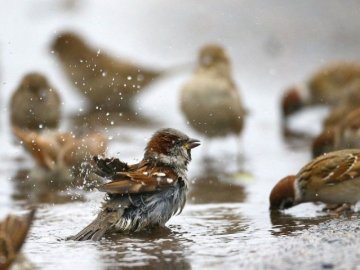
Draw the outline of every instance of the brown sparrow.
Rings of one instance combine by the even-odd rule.
[[[47,130],[41,133],[38,133],[34,131],[25,131],[18,128],[14,127],[13,132],[22,143],[25,148],[29,152],[36,162],[42,169],[50,171],[66,169],[79,170],[81,163],[89,159],[94,155],[102,155],[106,152],[107,140],[101,133],[94,133],[81,137],[76,137],[72,133],[66,132],[51,131]]]
[[[270,210],[276,210],[285,209],[304,202],[322,202],[328,204],[354,204],[360,200],[360,149],[350,149],[332,152],[322,155],[303,167],[297,175],[291,175],[284,178],[278,182],[272,190],[270,196]]]
[[[111,181],[101,186],[99,190],[108,193],[96,219],[89,225],[76,235],[68,238],[72,240],[100,240],[105,233],[131,231],[139,231],[149,228],[159,226],[163,227],[168,220],[174,215],[181,212],[185,204],[188,186],[187,171],[187,166],[191,160],[191,150],[200,145],[198,140],[191,139],[180,131],[168,128],[157,131],[148,142],[143,159],[137,164],[129,165],[114,158],[107,158],[103,159],[95,157],[96,168],[95,173]]]
[[[303,108],[315,105],[326,105],[333,106],[338,104],[343,99],[344,94],[347,90],[346,86],[355,80],[360,78],[360,64],[342,62],[329,65],[322,68],[311,77],[307,83],[306,87],[297,87],[299,86],[292,87],[285,93],[282,99],[282,114],[285,120],[289,116],[302,109]]]
[[[114,110],[125,109],[129,109],[133,97],[137,94],[147,85],[163,73],[159,71],[149,69],[122,59],[117,59],[103,52],[102,50],[91,47],[80,37],[74,33],[64,32],[57,36],[52,45],[52,49],[58,57],[67,76],[80,92],[86,96],[92,104],[102,109],[104,108]]]
[[[52,87],[44,76],[38,73],[29,73],[24,77],[12,96],[10,104],[10,111],[11,123],[15,126],[36,130],[44,128],[54,128],[58,126],[61,115],[61,101],[56,89]]]
[[[337,125],[327,128],[317,137],[315,139],[312,146],[313,156],[315,157],[320,155],[331,151],[344,149],[355,148],[360,148],[360,106],[349,113],[343,115],[342,119]]]
[[[197,131],[208,137],[216,137],[225,136],[229,134],[234,134],[238,135],[242,131],[244,123],[245,113],[238,90],[232,78],[230,60],[226,52],[221,46],[215,45],[207,45],[201,49],[198,61],[198,67],[191,80],[184,85],[181,94],[181,108],[190,125]]]
[[[22,246],[25,241],[35,215],[35,210],[32,210],[27,216],[23,217],[12,215],[8,215],[4,220],[0,222],[0,269],[3,270],[8,269],[13,263],[15,261]]]
[[[349,113],[360,106],[360,79],[357,79],[350,83],[346,87],[344,95],[344,97],[339,104],[332,109],[329,114],[325,119],[323,125],[326,129],[327,128],[338,125],[342,120],[343,122],[344,117]]]

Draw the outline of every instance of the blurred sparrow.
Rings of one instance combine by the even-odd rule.
[[[357,79],[350,83],[345,87],[346,93],[344,93],[344,97],[339,104],[332,109],[327,117],[325,118],[323,126],[327,128],[338,125],[342,120],[343,122],[344,117],[349,113],[360,106],[360,79]]]
[[[312,143],[312,157],[315,158],[325,153],[331,152],[335,150],[335,148],[336,132],[334,127],[329,127],[324,130],[316,137],[314,139]]]
[[[360,148],[360,106],[349,113],[343,115],[342,121],[339,121],[337,125],[327,128],[317,137],[315,139],[312,146],[313,156],[314,157],[318,156],[325,153],[336,150],[355,148]]]
[[[28,73],[23,79],[11,98],[10,107],[10,114],[12,125],[22,128],[34,129],[35,130],[45,128],[54,128],[58,126],[61,115],[61,101],[56,89],[52,87],[44,76],[38,73]]]
[[[168,220],[174,215],[181,212],[185,204],[188,183],[187,174],[187,166],[191,160],[191,150],[200,145],[198,140],[191,139],[183,133],[174,129],[161,129],[154,134],[146,146],[143,160],[136,164],[129,165],[117,159],[102,159],[95,157],[96,169],[95,173],[111,181],[101,186],[99,190],[107,193],[107,196],[96,219],[89,225],[76,235],[68,238],[72,240],[100,240],[105,233],[128,231],[139,231],[149,228],[159,226],[163,227]]]
[[[39,166],[43,169],[49,171],[68,169],[78,171],[82,162],[90,159],[94,155],[102,155],[106,152],[107,140],[101,133],[94,133],[81,137],[77,138],[72,134],[68,132],[49,131],[45,131],[41,133],[24,131],[18,128],[13,128],[13,132],[17,137]]]
[[[198,61],[198,67],[191,80],[184,85],[181,94],[181,108],[190,125],[197,131],[211,138],[225,136],[229,134],[233,134],[238,135],[242,131],[244,123],[245,113],[238,90],[232,78],[230,60],[227,54],[223,48],[217,45],[207,45],[201,49]]]
[[[313,75],[307,83],[306,87],[293,86],[284,95],[282,99],[282,117],[285,119],[296,112],[306,107],[317,105],[326,105],[333,106],[338,104],[344,99],[344,94],[347,90],[346,86],[355,80],[360,78],[360,64],[342,62],[329,65],[322,68]]]
[[[328,204],[333,204],[337,205],[346,204],[354,204],[360,200],[360,149],[350,149],[348,150],[342,150],[325,154],[315,159],[301,169],[297,175],[291,175],[284,178],[278,182],[272,190],[270,196],[270,210],[276,210],[285,209],[304,202],[322,202]]]
[[[91,47],[80,37],[74,33],[64,32],[57,36],[52,45],[52,49],[58,57],[67,76],[80,92],[86,96],[92,104],[102,109],[121,110],[130,108],[132,99],[137,94],[147,85],[164,73],[157,70],[149,69],[122,59],[117,59],[107,54],[101,50]]]
[[[11,265],[15,265],[15,263],[21,263],[17,261],[18,254],[26,238],[33,220],[35,212],[33,209],[27,216],[23,217],[12,215],[8,215],[4,220],[0,222],[0,269],[2,270],[9,269]],[[26,268],[19,265],[17,265],[18,269],[24,269]]]

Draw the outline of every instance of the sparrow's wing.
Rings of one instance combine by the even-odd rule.
[[[155,168],[152,170],[147,170],[145,166],[135,171],[125,172],[117,174],[113,181],[105,184],[100,187],[99,190],[109,193],[116,194],[125,194],[129,193],[132,194],[137,193],[152,192],[166,188],[173,185],[179,181],[182,181],[173,170],[169,169],[162,168],[161,171]]]
[[[299,182],[305,182],[311,178],[315,179],[315,178],[325,182],[325,184],[334,185],[348,180],[352,180],[360,177],[360,150],[356,150],[346,150],[338,151],[326,154],[319,157],[312,162],[307,165],[299,172],[298,176]]]
[[[136,76],[134,79],[139,75],[143,75],[141,81],[145,80],[146,81],[150,81],[161,75],[161,71],[160,71],[142,66],[129,60],[124,58],[114,57],[111,55],[104,52],[99,54],[97,49],[95,50],[91,48],[89,51],[91,56],[90,58],[93,63],[96,64],[97,68],[101,71],[105,71],[109,75],[116,76],[114,75],[127,77],[128,76]]]
[[[129,170],[129,166],[127,163],[123,162],[116,158],[101,158],[97,156],[94,156],[93,159],[96,165],[95,172],[99,176],[112,179],[117,173],[121,172],[125,172]]]
[[[24,242],[29,230],[35,214],[35,210],[33,210],[25,217],[20,217],[12,215],[7,216],[7,217],[4,221],[0,223],[0,269],[7,269],[7,268],[15,258],[21,247]]]

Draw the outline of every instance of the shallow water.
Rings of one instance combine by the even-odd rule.
[[[1,111],[0,128],[2,143],[0,170],[2,186],[0,193],[0,213],[2,217],[10,211],[22,212],[30,202],[38,205],[37,217],[23,252],[39,269],[101,269],[135,268],[172,269],[308,269],[356,269],[360,263],[360,237],[358,213],[337,217],[327,216],[321,211],[322,207],[309,204],[298,206],[280,215],[270,215],[268,208],[268,195],[273,185],[283,176],[297,172],[310,159],[309,140],[299,139],[285,140],[280,130],[279,99],[284,88],[293,83],[300,82],[325,62],[342,59],[357,60],[360,53],[360,6],[357,1],[348,1],[345,6],[342,1],[302,1],[298,3],[278,1],[207,1],[206,6],[195,1],[184,1],[173,3],[164,0],[146,1],[97,1],[71,0],[39,0],[27,3],[23,1],[8,1],[0,11],[0,24],[9,26],[0,28],[0,49]],[[110,143],[108,155],[115,155],[128,162],[137,162],[141,157],[146,141],[155,130],[161,127],[174,127],[202,140],[202,146],[194,150],[188,174],[192,182],[187,204],[182,214],[171,219],[166,230],[146,232],[141,234],[113,235],[97,243],[64,241],[64,238],[77,232],[93,219],[102,200],[103,193],[66,190],[62,194],[50,192],[53,187],[47,183],[31,182],[28,171],[33,169],[34,163],[11,136],[8,123],[8,99],[24,72],[35,70],[43,71],[61,92],[64,104],[63,130],[87,131],[88,127],[84,122],[86,103],[65,79],[54,57],[48,51],[48,45],[55,33],[64,29],[76,29],[95,44],[116,54],[127,56],[149,65],[164,67],[192,61],[198,48],[206,42],[215,41],[224,44],[228,49],[233,61],[234,75],[249,113],[243,135],[239,138],[232,138],[210,141],[193,132],[181,115],[177,98],[182,85],[191,73],[191,68],[154,82],[135,102],[136,115],[119,115],[111,113],[98,120],[99,115],[85,114],[86,122],[109,135]],[[292,118],[292,126],[314,136],[321,128],[321,119],[327,110],[315,109]]]

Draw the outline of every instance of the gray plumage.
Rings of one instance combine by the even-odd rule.
[[[92,240],[97,241],[101,239],[105,233],[109,233],[119,231],[140,231],[150,227],[161,226],[165,226],[165,224],[173,215],[181,213],[186,201],[186,197],[187,185],[182,185],[178,184],[160,192],[152,194],[128,195],[120,195],[110,196],[106,198],[102,208],[95,220],[80,232],[74,236],[67,238],[70,240]]]
[[[104,159],[94,158],[97,168],[95,172],[99,175],[112,179],[113,181],[104,185],[100,190],[106,191],[107,195],[103,204],[100,212],[93,222],[76,235],[69,238],[71,240],[100,240],[107,233],[129,231],[138,231],[157,226],[165,226],[165,224],[173,215],[181,213],[186,201],[186,197],[188,181],[186,175],[187,169],[187,165],[191,159],[190,150],[199,145],[198,140],[192,140],[184,134],[172,129],[164,129],[154,134],[147,146],[144,158],[140,163],[132,165],[128,165],[116,159]]]

